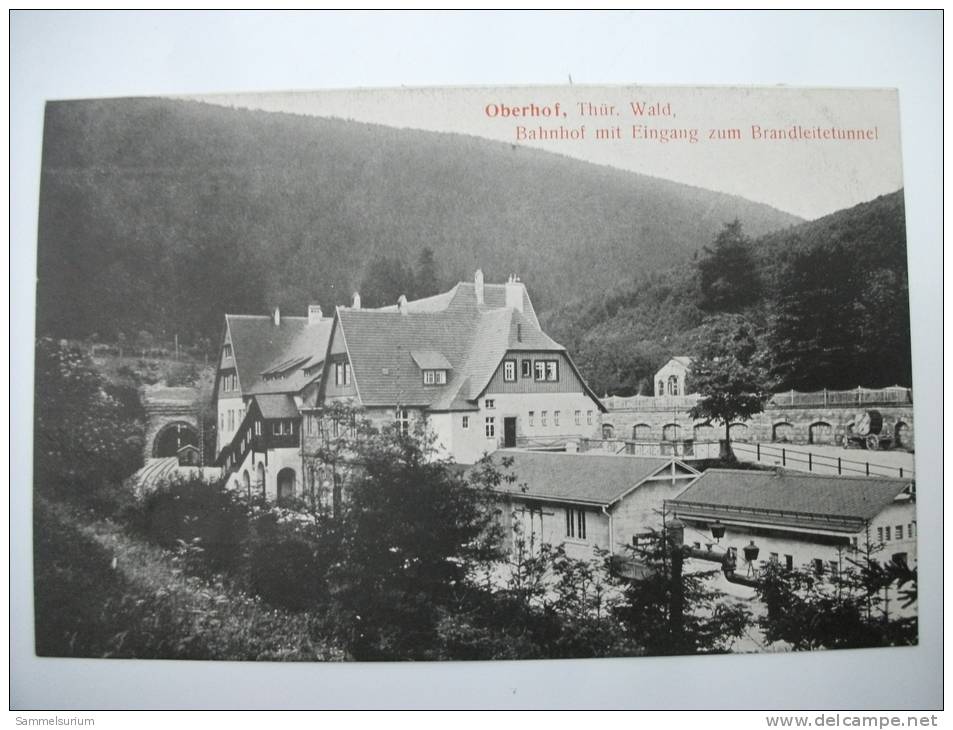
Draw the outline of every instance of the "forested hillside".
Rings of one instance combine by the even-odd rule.
[[[762,358],[769,364],[775,389],[795,388],[804,390],[910,385],[912,380],[906,245],[903,190],[817,220],[753,239],[743,220],[725,226],[694,261],[631,279],[602,292],[543,313],[543,325],[554,338],[568,345],[599,394],[652,393],[651,376],[670,356],[696,353],[725,317],[748,322],[758,334]]]
[[[383,259],[435,270],[440,286],[471,276],[479,265],[491,282],[517,272],[528,285],[539,312],[603,291],[635,276],[689,261],[730,219],[739,218],[751,235],[774,231],[798,222],[795,217],[743,199],[579,161],[540,151],[466,136],[390,128],[348,121],[234,109],[167,98],[49,103],[46,111],[39,227],[38,333],[63,337],[148,335],[189,344],[203,338],[218,339],[223,312],[261,313],[277,303],[284,311],[301,314],[310,299],[326,306],[346,302],[363,281],[380,283]]]

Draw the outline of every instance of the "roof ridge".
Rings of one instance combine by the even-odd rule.
[[[642,461],[654,460],[668,463],[674,461],[681,461],[674,457],[654,456],[650,456],[631,454],[620,454],[600,453],[596,451],[580,452],[552,451],[545,451],[522,448],[499,450],[508,453],[520,453],[537,454],[555,457],[590,457],[613,458],[621,458],[634,459]]]
[[[253,319],[272,319],[272,315],[264,314],[265,315],[245,314],[236,314],[226,313],[225,316],[230,318]],[[309,319],[306,315],[281,315],[282,320],[288,319],[297,320]]]
[[[846,475],[824,474],[809,472],[802,472],[797,470],[774,467],[776,468],[764,469],[714,468],[706,470],[702,475],[712,472],[723,473],[735,473],[756,475],[772,473],[776,476],[790,476],[802,478],[831,479],[849,481],[866,481],[872,479],[877,479],[881,481],[887,481],[908,482],[915,481],[915,477],[897,477],[881,475]]]

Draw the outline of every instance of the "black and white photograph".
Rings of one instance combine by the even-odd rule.
[[[327,662],[563,659],[808,651],[912,646],[918,643],[917,484],[905,211],[898,97],[893,90],[565,85],[297,92],[49,101],[45,106],[38,224],[33,481],[35,652],[40,657]]]
[[[710,727],[935,726],[943,705],[942,11],[12,10],[10,11],[10,485],[10,708],[17,725],[111,725],[170,720],[183,727],[270,722],[249,710],[438,710],[486,709],[635,710],[653,727],[700,709]],[[326,720],[281,712],[274,723]],[[550,713],[553,728],[585,717]]]

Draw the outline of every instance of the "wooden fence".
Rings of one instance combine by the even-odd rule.
[[[887,388],[871,389],[860,387],[848,390],[826,390],[807,392],[792,390],[773,394],[767,403],[767,407],[778,408],[798,408],[834,406],[901,405],[912,403],[912,389],[900,386],[892,386]],[[683,412],[688,410],[697,403],[699,396],[695,395],[675,396],[659,396],[634,395],[629,397],[607,396],[601,400],[609,410],[629,410],[638,411]]]

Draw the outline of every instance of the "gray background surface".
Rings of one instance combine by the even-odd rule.
[[[506,707],[805,709],[930,709],[941,704],[942,595],[941,356],[942,269],[941,108],[942,17],[939,12],[575,13],[90,13],[13,11],[11,18],[11,611],[11,703],[15,709]],[[896,87],[900,93],[909,254],[917,444],[921,644],[916,648],[722,657],[377,665],[291,665],[126,660],[50,660],[33,656],[30,504],[36,224],[44,100],[113,96],[391,86],[567,83],[570,75],[574,83],[717,84]]]

